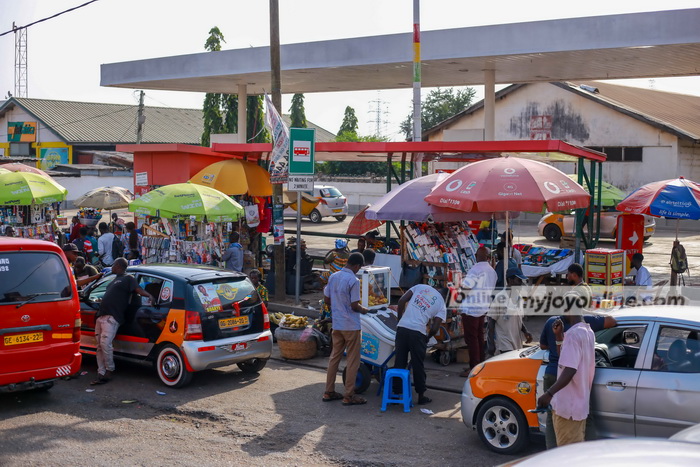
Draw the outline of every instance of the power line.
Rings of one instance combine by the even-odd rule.
[[[14,27],[12,29],[2,33],[0,33],[0,37],[1,37],[10,33],[18,30],[25,29],[36,24],[49,20],[64,14],[78,9],[86,6],[99,0],[91,0],[75,7],[62,11],[51,16],[47,17],[41,19],[28,24],[24,26]]]

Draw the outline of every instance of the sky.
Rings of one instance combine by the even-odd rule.
[[[180,0],[100,0],[82,8],[28,28],[28,97],[67,100],[137,104],[137,90],[100,87],[100,64],[202,52],[210,28],[217,25],[226,39],[223,50],[269,45],[269,2],[264,0],[199,0],[195,2]],[[698,7],[698,0],[588,0],[584,2],[501,0],[494,4],[459,0],[422,0],[421,5],[421,31],[575,17],[690,8]],[[280,39],[282,44],[407,32],[411,31],[413,20],[412,0],[357,0],[350,2],[327,0],[280,0]],[[380,133],[392,140],[402,140],[398,125],[411,111],[412,90],[393,90],[305,94],[305,107],[307,119],[334,133],[339,129],[346,105],[353,106],[358,118],[360,135],[377,133],[377,114],[381,115]],[[24,25],[83,3],[88,0],[0,0],[0,33],[13,29],[11,24]],[[624,84],[689,94],[700,95],[700,77],[621,80]],[[161,91],[146,91],[146,106],[201,108],[204,96],[200,93]],[[0,37],[0,99],[14,89],[14,33]],[[282,111],[288,112],[292,95],[284,95]],[[477,85],[477,98],[483,98],[483,88]],[[424,98],[430,89],[423,89]]]

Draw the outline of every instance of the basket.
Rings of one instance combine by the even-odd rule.
[[[79,219],[80,223],[88,227],[95,227],[98,223],[101,218],[86,218],[80,217]]]
[[[304,329],[293,330],[278,328],[275,333],[281,356],[286,359],[299,360],[309,359],[315,357],[317,352],[317,347],[316,340],[310,337],[305,341],[299,340]]]

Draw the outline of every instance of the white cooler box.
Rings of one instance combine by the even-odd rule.
[[[370,313],[360,316],[362,333],[361,340],[361,359],[365,362],[377,365],[382,365],[394,350],[395,346],[395,341],[396,329],[398,322],[396,311],[388,310],[381,310],[375,313]],[[389,366],[393,365],[393,359],[389,362],[385,362]]]

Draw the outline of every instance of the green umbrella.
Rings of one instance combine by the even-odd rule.
[[[129,204],[129,209],[136,214],[167,218],[186,217],[194,216],[200,221],[206,219],[211,222],[228,222],[237,220],[244,212],[241,206],[225,194],[215,189],[187,182],[169,185],[153,190],[143,195]]]
[[[615,206],[621,201],[626,198],[627,194],[618,188],[608,182],[602,181],[601,200],[601,205],[606,207],[609,206]],[[578,181],[578,176],[575,174],[571,174],[567,176],[575,181]],[[593,198],[594,204],[597,199],[597,191]]]
[[[19,205],[48,204],[63,201],[66,197],[68,192],[65,188],[53,180],[34,173],[22,172],[12,172],[8,173],[0,173],[0,205]]]

